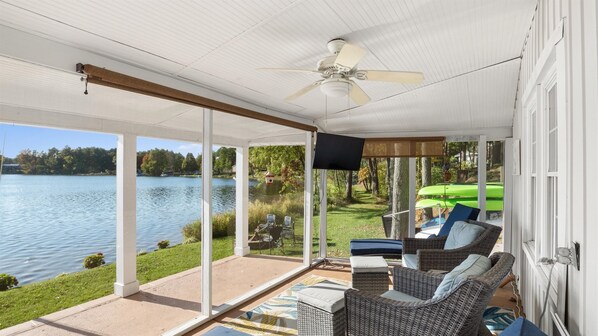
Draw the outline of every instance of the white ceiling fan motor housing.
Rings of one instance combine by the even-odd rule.
[[[342,39],[338,38],[340,39],[334,39],[330,41],[327,43],[327,47],[330,52],[335,55],[337,55],[346,43],[346,41]]]

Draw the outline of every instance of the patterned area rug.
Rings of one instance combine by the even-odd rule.
[[[515,315],[512,310],[499,307],[487,307],[484,313],[484,322],[489,330],[494,334],[497,335],[507,327],[515,321]]]
[[[224,326],[230,328],[252,335],[297,335],[297,292],[307,287],[320,283],[336,283],[349,286],[349,283],[336,279],[332,280],[314,275],[310,275],[298,283],[287,289],[279,295],[270,299],[257,307],[226,324]],[[497,307],[488,307],[484,314],[484,319],[487,326],[493,333],[498,334],[515,320],[514,313],[510,310]]]
[[[298,283],[287,289],[279,295],[270,299],[252,310],[247,312],[236,319],[225,325],[225,326],[253,335],[297,335],[297,292],[307,287],[320,283],[335,283],[348,286],[348,283],[336,279],[332,280],[314,275],[310,275]]]

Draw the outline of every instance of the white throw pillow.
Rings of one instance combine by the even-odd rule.
[[[434,299],[449,292],[455,288],[464,280],[469,276],[477,276],[489,271],[492,265],[490,259],[484,256],[475,254],[471,254],[459,265],[450,272],[446,274],[434,294]]]
[[[472,224],[467,223],[463,221],[456,221],[450,231],[445,244],[444,249],[446,250],[459,248],[468,245],[474,241],[486,229],[483,227],[478,225]]]

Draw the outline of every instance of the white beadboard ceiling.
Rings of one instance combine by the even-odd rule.
[[[87,1],[0,0],[0,24],[11,27],[161,73],[191,81],[214,90],[269,109],[312,120],[329,132],[367,135],[420,132],[483,131],[490,128],[511,127],[520,61],[519,57],[534,13],[536,0],[285,0],[127,1],[123,0]],[[2,85],[4,105],[26,104],[36,108],[191,130],[201,124],[201,115],[196,109],[174,103],[98,87],[87,97],[80,96],[81,86],[66,74],[50,78],[51,74],[11,61],[4,61],[1,75],[5,78],[12,71],[45,78],[49,82],[20,80]],[[346,98],[327,98],[317,89],[290,103],[283,98],[320,78],[317,74],[261,72],[255,69],[262,67],[315,68],[318,60],[328,55],[326,41],[339,37],[364,48],[369,52],[358,66],[363,69],[422,71],[427,79],[419,85],[410,85],[358,81],[372,99],[370,103],[358,107]],[[301,132],[282,127],[224,115],[215,119],[215,124],[230,136],[246,140],[277,137]],[[19,87],[37,91],[36,99],[19,99]],[[82,99],[94,101],[94,107],[80,103]],[[70,99],[52,99],[60,94]],[[55,86],[56,77],[65,82]]]

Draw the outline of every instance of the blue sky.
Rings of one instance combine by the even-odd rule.
[[[46,151],[50,148],[54,147],[61,149],[67,145],[73,148],[80,147],[86,147],[115,148],[117,139],[116,135],[101,133],[84,132],[46,128],[23,126],[0,123],[0,153],[5,139],[4,151],[6,157],[12,158],[16,157],[21,150],[26,149],[41,151]],[[185,155],[190,152],[196,156],[202,149],[201,144],[197,144],[151,138],[138,137],[137,142],[138,152],[155,148],[167,149]]]

